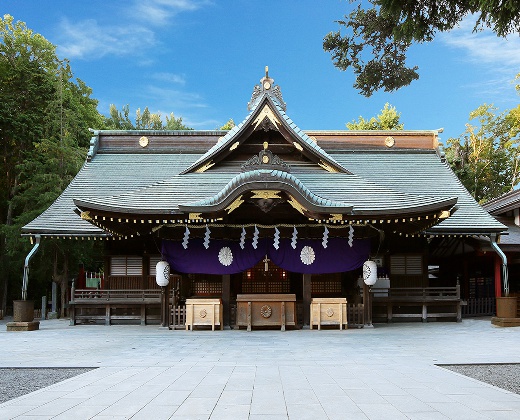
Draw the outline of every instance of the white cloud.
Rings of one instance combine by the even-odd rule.
[[[162,72],[158,73],[155,73],[151,76],[153,79],[171,84],[185,85],[186,81],[183,75],[175,74],[173,73]]]
[[[59,54],[68,58],[97,59],[109,54],[112,55],[121,56],[134,53],[138,50],[150,47],[156,42],[154,34],[152,31],[144,27],[114,26],[106,28],[102,28],[95,20],[86,20],[79,22],[73,23],[67,20],[62,20],[60,31],[64,41],[59,46]]]
[[[167,109],[175,111],[175,113],[183,113],[185,109],[202,108],[207,108],[208,106],[199,94],[181,91],[176,89],[169,89],[162,86],[157,86],[151,85],[147,87],[143,93],[145,98],[148,100],[152,97],[155,106],[161,109]]]
[[[518,72],[520,65],[520,37],[515,34],[510,35],[507,39],[498,37],[488,29],[477,32],[472,32],[475,18],[470,16],[462,22],[459,28],[457,28],[445,34],[441,34],[440,39],[449,46],[462,50],[465,54],[465,58],[473,63],[488,66],[493,66],[494,70],[504,73]]]
[[[129,15],[137,18],[145,22],[149,25],[156,25],[160,26],[169,23],[171,19],[181,12],[194,11],[209,3],[208,1],[202,0],[150,0],[144,1],[140,0],[136,0],[128,12]]]
[[[111,16],[110,20],[103,24],[95,19],[91,19],[73,22],[65,19],[61,22],[59,30],[61,41],[58,48],[60,54],[68,58],[97,59],[107,55],[123,56],[128,55],[138,55],[141,51],[145,51],[157,43],[155,32],[157,27],[172,23],[172,19],[180,13],[194,11],[206,5],[210,4],[209,0],[135,0],[119,15]],[[105,16],[100,20],[105,20]]]

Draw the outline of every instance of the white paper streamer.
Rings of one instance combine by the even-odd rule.
[[[253,235],[252,245],[254,249],[257,249],[258,243],[259,232],[257,227],[255,224],[254,237]]]
[[[274,238],[273,247],[278,250],[279,249],[280,233],[277,227],[275,227],[275,231]]]
[[[327,226],[324,226],[324,230],[322,244],[323,248],[327,248],[328,244],[328,236],[329,232]]]
[[[351,247],[353,246],[354,234],[354,229],[350,224],[349,228],[348,241],[349,246]]]
[[[207,250],[209,248],[210,240],[210,230],[206,225],[206,228],[203,245]]]
[[[295,226],[293,232],[292,236],[291,247],[294,249],[296,249],[297,243],[297,238],[298,232]]]
[[[240,239],[240,243],[239,244],[241,249],[244,249],[245,247],[246,231],[244,227],[243,226]]]
[[[182,245],[185,248],[183,249],[187,249],[188,247],[189,238],[190,234],[190,231],[186,225],[186,230],[184,234]]]

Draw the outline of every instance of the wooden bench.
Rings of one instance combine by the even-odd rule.
[[[382,290],[372,288],[371,292],[374,294],[373,301],[373,307],[382,307],[386,308],[386,321],[391,323],[393,318],[421,318],[424,323],[430,318],[455,318],[458,323],[462,320],[461,311],[460,286],[453,287],[438,287],[416,288],[393,288],[387,289],[389,296],[382,296]],[[408,311],[404,310],[397,313],[393,310],[397,307],[410,309]],[[412,307],[421,308],[421,312],[416,312],[410,311]],[[430,308],[436,308],[436,312],[431,312]],[[443,307],[449,309],[443,311]]]
[[[160,321],[160,315],[149,314],[149,308],[161,308],[161,290],[152,289],[148,290],[112,290],[72,289],[71,300],[69,303],[70,311],[70,325],[76,325],[80,322],[93,322],[104,321],[104,325],[110,325],[115,321],[126,321],[133,322],[137,321],[141,325],[146,325],[152,321]],[[130,313],[120,313],[125,311]]]

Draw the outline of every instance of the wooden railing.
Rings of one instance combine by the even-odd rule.
[[[375,300],[381,298],[394,298],[398,299],[405,298],[406,300],[417,301],[428,300],[426,301],[439,300],[445,300],[460,299],[460,286],[456,286],[452,287],[441,287],[409,288],[371,288]]]
[[[452,287],[403,288],[391,288],[387,289],[373,288],[371,290],[373,298],[374,318],[378,317],[376,307],[386,307],[386,318],[388,322],[392,322],[392,318],[421,318],[424,323],[429,318],[438,318],[442,317],[453,318],[461,322],[461,312],[460,285]],[[436,313],[428,312],[429,307],[436,307]],[[421,311],[417,312],[416,307],[420,307]],[[393,312],[395,307],[398,312]]]
[[[106,280],[107,284],[107,288],[112,289],[160,289],[156,282],[155,276],[148,275],[143,278],[143,276],[108,276]]]
[[[131,289],[121,290],[110,290],[98,289],[94,290],[90,289],[74,289],[71,298],[71,303],[94,303],[97,301],[105,301],[112,302],[110,301],[127,302],[160,302],[161,294],[161,289],[153,290],[154,289],[135,290]]]

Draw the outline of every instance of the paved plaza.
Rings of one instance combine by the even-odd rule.
[[[240,330],[208,331],[171,331],[152,326],[68,326],[68,320],[42,320],[39,332],[6,332],[5,320],[0,321],[0,367],[95,367],[99,368],[0,404],[0,419],[239,419],[261,420],[303,419],[520,419],[520,396],[440,367],[436,364],[498,363],[520,363],[520,328],[494,328],[488,319],[467,319],[460,323],[420,323],[378,324],[373,328],[340,330],[248,331]]]

